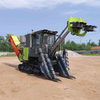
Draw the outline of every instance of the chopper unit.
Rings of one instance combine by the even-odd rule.
[[[85,36],[87,32],[91,32],[95,30],[93,29],[98,27],[90,25],[87,25],[87,22],[82,20],[81,18],[77,18],[69,17],[69,22],[68,20],[67,25],[62,32],[58,37],[57,39],[56,37],[57,31],[53,31],[45,29],[33,32],[24,36],[20,36],[19,39],[17,36],[10,34],[7,35],[7,40],[10,41],[13,48],[18,58],[18,59],[23,63],[18,65],[19,70],[23,72],[28,72],[26,73],[32,74],[32,73],[40,75],[43,74],[49,78],[50,79],[55,81],[59,81],[61,80],[57,78],[56,73],[58,72],[60,76],[68,78],[76,78],[70,74],[69,69],[68,58],[67,49],[63,50],[63,55],[55,53],[57,49],[61,43],[70,32],[71,32],[72,35],[82,36],[81,37]],[[80,33],[82,29],[84,31],[81,35]]]

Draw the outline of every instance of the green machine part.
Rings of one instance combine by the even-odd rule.
[[[12,34],[7,34],[7,36],[6,36],[8,41],[10,41],[10,36],[12,36],[14,42],[18,49],[19,49],[20,42],[17,36]]]
[[[24,61],[23,60],[21,53],[20,53],[18,57],[20,61]]]
[[[80,37],[82,37],[86,35],[87,31],[83,32],[85,33],[80,34],[81,30],[82,29],[76,29],[72,28],[72,26],[71,22],[81,22],[86,23],[88,22],[84,21],[80,18],[76,18],[69,16],[68,27],[68,31],[72,33],[72,35],[82,36]]]
[[[28,51],[29,53],[28,47],[24,47],[26,48],[23,48],[23,60],[29,61],[28,60]]]
[[[22,53],[19,53],[18,58],[20,61],[25,61],[23,60],[28,61],[28,47],[24,47],[22,51]],[[20,36],[19,39],[16,35],[8,34],[7,36],[7,40],[10,41],[10,36],[12,36],[12,38],[15,44],[15,47],[16,45],[19,51],[20,49],[19,48],[20,44],[20,40],[19,42]]]
[[[21,43],[20,42],[17,36],[13,35],[12,36],[12,37],[16,46],[19,47],[17,46]]]
[[[28,61],[28,59],[29,55],[28,57],[29,52],[28,54],[29,50],[28,47],[24,47],[26,48],[23,48],[23,54],[20,53],[18,58],[19,58],[20,61]]]

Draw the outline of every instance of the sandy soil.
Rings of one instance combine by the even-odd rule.
[[[58,78],[62,80],[62,82],[54,82],[50,80],[47,79],[44,75],[40,76],[33,75],[29,75],[25,73],[18,71],[17,65],[20,63],[17,58],[18,57],[0,57],[0,100],[100,100],[100,56],[85,56],[81,57],[70,57],[69,60],[70,70],[71,74],[75,76],[77,78],[75,79],[69,79],[58,76]]]

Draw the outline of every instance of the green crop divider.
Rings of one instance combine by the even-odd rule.
[[[80,18],[76,18],[69,16],[68,27],[68,31],[70,32],[74,35],[81,36],[82,37],[86,35],[87,31],[83,32],[85,33],[80,34],[81,30],[82,29],[76,29],[72,28],[72,24],[69,23],[72,22],[81,22],[86,23],[88,22],[84,21]]]

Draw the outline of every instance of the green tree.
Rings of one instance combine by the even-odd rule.
[[[12,52],[13,52],[13,49],[10,42],[9,43],[6,39],[5,40],[3,36],[0,36],[0,51],[5,52],[5,51]]]
[[[73,41],[71,41],[70,46],[70,48],[72,51],[77,50],[77,44]]]
[[[67,41],[64,45],[64,49],[66,49],[70,50],[70,41]]]
[[[95,46],[96,46],[98,45],[94,42],[90,43],[90,45],[94,47]]]
[[[83,43],[79,46],[81,47],[80,50],[86,50],[86,45],[87,44]]]
[[[92,47],[89,45],[87,45],[85,50],[91,50]]]

